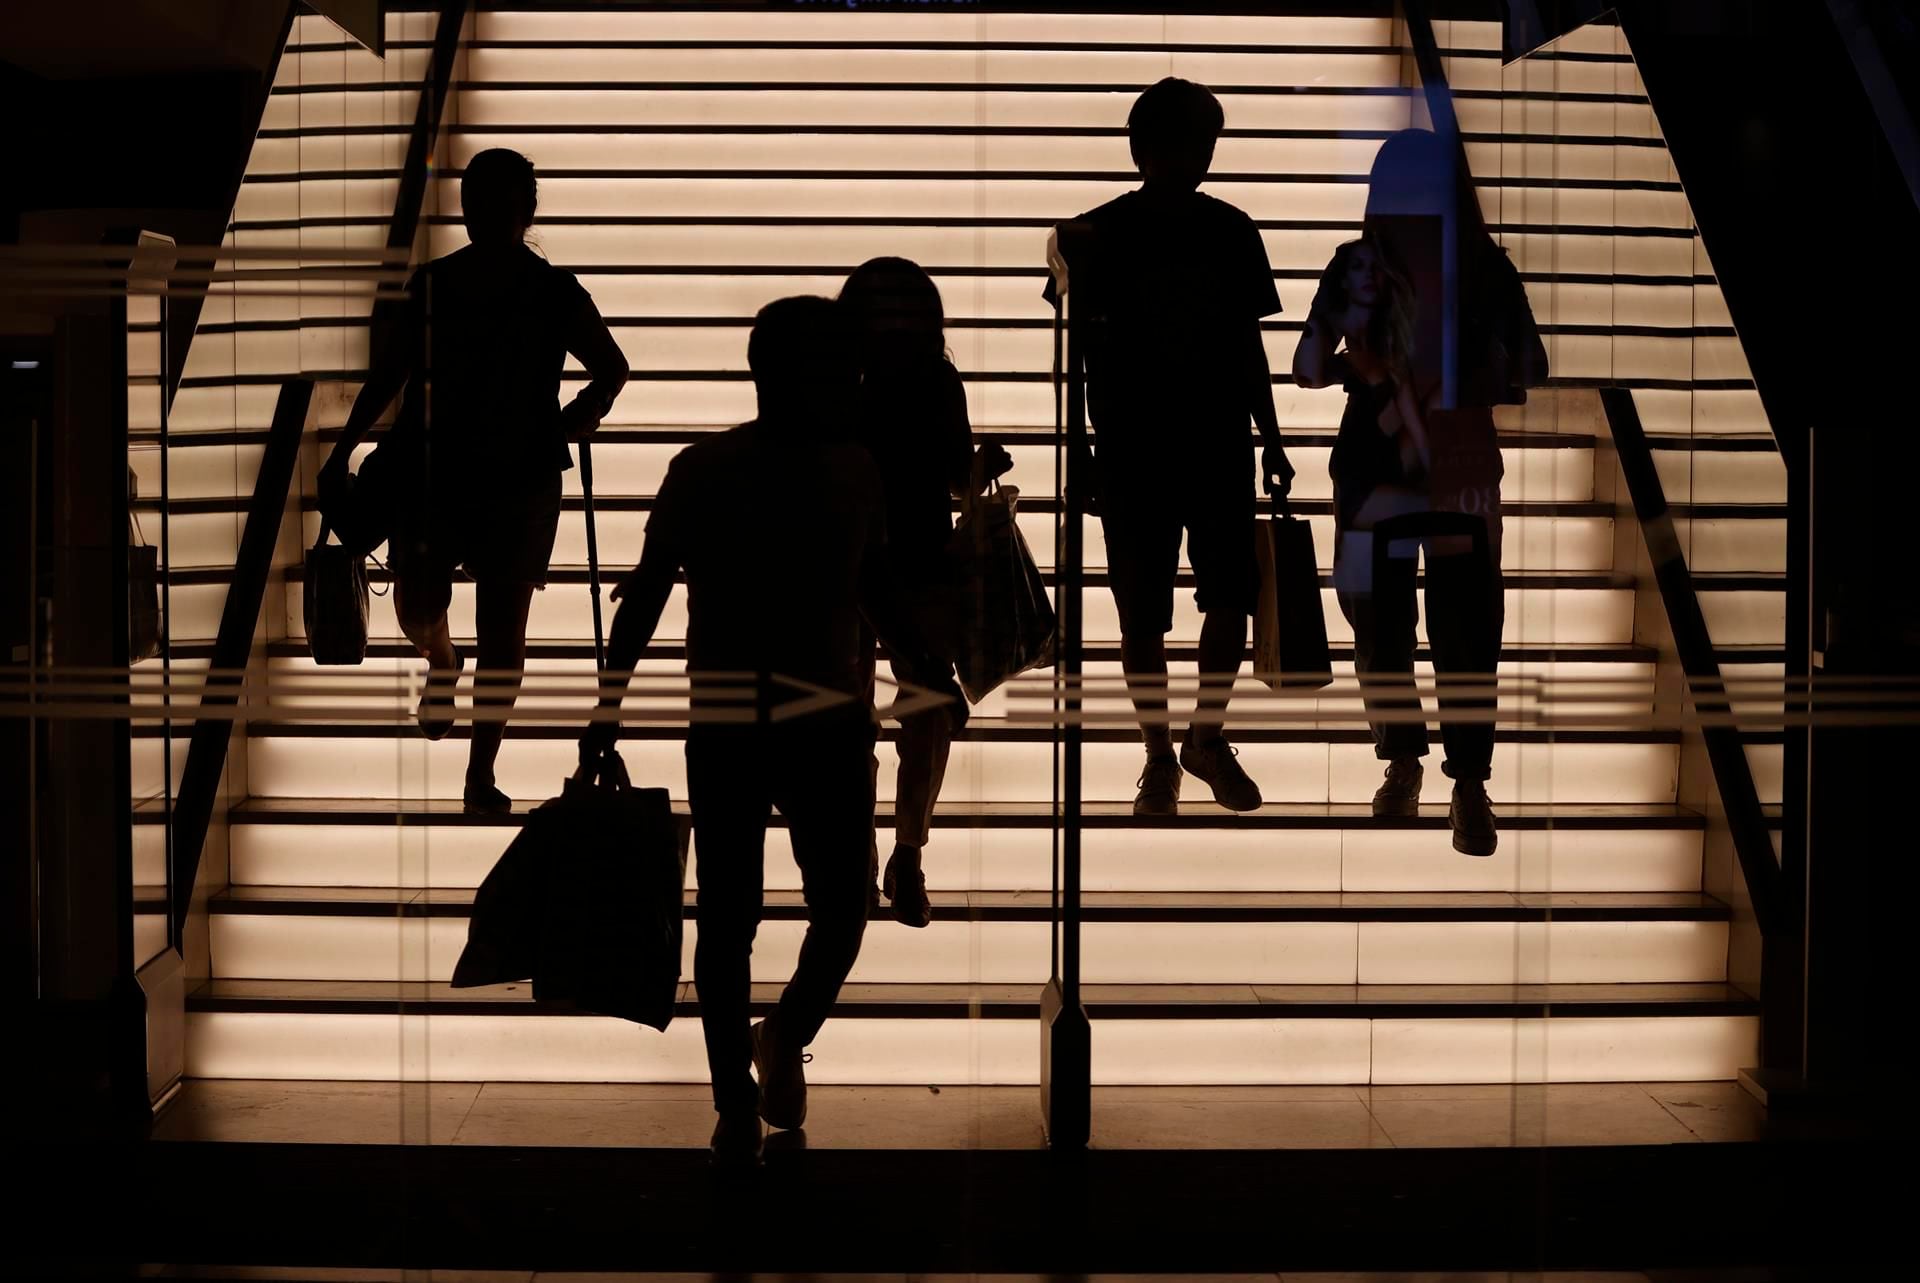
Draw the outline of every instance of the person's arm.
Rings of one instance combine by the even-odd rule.
[[[423,338],[425,273],[417,271],[407,284],[407,297],[402,303],[396,321],[373,360],[368,375],[354,401],[338,441],[321,469],[322,476],[340,477],[348,471],[352,454],[409,380]]]
[[[1276,498],[1284,498],[1290,491],[1295,471],[1286,455],[1274,405],[1271,374],[1262,333],[1257,322],[1249,327],[1246,362],[1246,375],[1249,387],[1253,421],[1261,437],[1263,490]]]
[[[1312,389],[1343,385],[1353,373],[1347,356],[1337,351],[1342,335],[1342,327],[1338,318],[1324,310],[1317,309],[1309,315],[1293,357],[1292,374],[1296,386]]]
[[[629,363],[588,294],[581,289],[568,320],[567,350],[581,362],[589,376],[589,384],[562,410],[562,423],[569,440],[580,440],[596,430],[630,376]]]
[[[1271,267],[1257,226],[1240,214],[1245,247],[1241,257],[1241,285],[1236,295],[1246,321],[1242,330],[1243,355],[1239,358],[1251,416],[1262,442],[1261,466],[1263,491],[1279,500],[1289,494],[1295,472],[1284,449],[1274,404],[1272,376],[1260,320],[1282,310]]]
[[[680,495],[683,485],[671,465],[648,524],[639,563],[609,595],[619,604],[613,619],[607,646],[606,670],[600,674],[597,716],[581,738],[582,755],[609,750],[620,736],[619,713],[633,670],[651,642],[683,564],[679,532]]]
[[[941,467],[948,490],[955,498],[966,499],[983,493],[990,482],[1011,469],[1012,461],[1007,451],[996,443],[982,444],[976,452],[966,401],[964,383],[950,364],[942,362],[939,393],[932,426]]]
[[[1315,389],[1343,384],[1351,372],[1345,360],[1337,351],[1343,332],[1341,317],[1345,310],[1344,283],[1350,245],[1341,245],[1323,272],[1293,357],[1292,374],[1296,386]]]

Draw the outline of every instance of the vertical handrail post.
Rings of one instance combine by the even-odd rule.
[[[1083,733],[1080,718],[1082,702],[1084,561],[1085,415],[1084,353],[1068,281],[1067,255],[1071,253],[1073,224],[1065,224],[1049,237],[1048,254],[1056,292],[1054,384],[1056,419],[1055,445],[1060,517],[1056,562],[1055,708],[1060,722],[1056,728],[1054,948],[1050,978],[1042,999],[1042,1105],[1049,1145],[1056,1150],[1084,1149],[1090,1135],[1090,1026],[1081,993],[1081,920]]]

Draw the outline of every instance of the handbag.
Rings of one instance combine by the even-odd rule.
[[[975,704],[1013,675],[1054,663],[1056,618],[1042,578],[1016,521],[1018,489],[995,484],[984,495],[969,498],[947,546],[959,588],[953,643],[954,661],[959,681],[969,701]]]
[[[306,556],[303,586],[304,619],[311,657],[319,665],[349,665],[363,662],[368,642],[369,589],[365,554],[342,543],[328,544],[329,524],[323,514],[317,540]]]
[[[1273,690],[1321,688],[1333,681],[1316,554],[1309,522],[1292,517],[1277,495],[1273,500],[1273,517],[1256,521],[1256,557],[1260,582],[1253,629],[1256,674]]]

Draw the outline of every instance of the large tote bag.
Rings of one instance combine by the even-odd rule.
[[[1018,488],[992,486],[986,494],[969,500],[949,542],[949,551],[960,587],[954,639],[955,665],[960,684],[969,701],[976,704],[1013,675],[1053,663],[1056,620],[1043,580],[1016,522]]]
[[[617,752],[584,761],[559,794],[536,809],[475,893],[465,946],[451,980],[455,989],[532,979],[534,999],[666,1029],[672,1018],[681,976],[685,868],[689,842],[688,821],[672,813],[666,789],[633,787]]]
[[[1276,498],[1273,516],[1256,522],[1256,555],[1260,580],[1253,632],[1256,671],[1273,691],[1315,689],[1331,684],[1332,676],[1317,561],[1309,522],[1292,517]]]

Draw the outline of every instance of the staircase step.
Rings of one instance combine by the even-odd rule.
[[[1372,908],[1343,909],[1336,894],[1309,913],[1301,896],[1188,899],[1108,893],[1100,896],[1082,931],[1084,976],[1090,981],[1173,984],[1509,983],[1532,980],[1587,982],[1706,982],[1726,979],[1728,917],[1703,913],[1697,894],[1683,913],[1668,903],[1660,915],[1562,917],[1545,906],[1526,909],[1510,898],[1491,916],[1467,916],[1458,902],[1429,910],[1409,902],[1397,916],[1378,912],[1384,901],[1420,898],[1371,896]],[[317,898],[297,900],[297,889],[246,888],[231,896],[208,923],[214,977],[365,980],[448,980],[467,941],[471,892],[427,890],[409,904],[368,888],[316,888]],[[857,983],[993,981],[1039,985],[1047,979],[1051,922],[1041,893],[938,893],[934,922],[923,930],[903,926],[883,915],[868,925],[850,980]],[[808,916],[792,903],[764,915],[751,956],[754,978],[774,982],[793,974]],[[699,926],[686,923],[682,972],[691,976]]]
[[[1446,830],[1447,807],[1427,804],[1414,816],[1374,816],[1367,805],[1313,805],[1269,803],[1254,812],[1235,814],[1216,807],[1194,808],[1175,816],[1136,816],[1125,802],[1086,802],[1081,815],[1084,829],[1171,832],[1259,829],[1296,830]],[[507,815],[467,813],[457,799],[418,799],[397,803],[358,799],[253,796],[235,803],[228,812],[231,824],[260,826],[325,824],[350,826],[511,829],[519,827],[539,803],[522,801]],[[1500,815],[1502,831],[1588,831],[1699,830],[1706,826],[1704,815],[1677,805],[1589,805],[1550,803],[1514,805]],[[1055,822],[1054,809],[1045,803],[940,803],[935,807],[934,828],[1050,829]],[[884,803],[877,811],[876,823],[889,826],[894,812]],[[776,811],[768,821],[773,828],[785,827],[785,819]],[[673,803],[676,814],[689,814],[685,801]],[[161,814],[151,811],[149,822],[162,823]]]
[[[1082,918],[1088,923],[1400,923],[1719,922],[1731,920],[1728,904],[1698,892],[1605,893],[1157,892],[1089,891],[1083,894]],[[469,918],[474,898],[473,889],[313,886],[235,886],[208,898],[208,911],[215,915],[392,918]],[[975,890],[933,892],[937,920],[947,923],[1050,922],[1055,914],[1050,894],[1038,891]],[[764,921],[805,921],[808,909],[799,890],[768,890]],[[685,917],[693,919],[696,898],[690,889],[684,896]]]
[[[261,796],[312,796],[393,798],[458,796],[466,756],[462,726],[441,742],[427,742],[408,724],[287,722],[254,723],[248,746],[252,793]],[[1607,803],[1673,803],[1679,732],[1664,729],[1552,731],[1529,727],[1497,730],[1490,792],[1497,808],[1516,802]],[[1331,729],[1246,727],[1235,731],[1243,765],[1274,802],[1352,803],[1370,800],[1382,771],[1364,728],[1345,726]],[[1040,802],[1052,798],[1052,728],[1040,725],[974,725],[955,743],[944,794],[951,801]],[[577,767],[577,725],[510,723],[499,767],[499,786],[513,797],[546,797]],[[1138,730],[1117,724],[1089,729],[1082,796],[1089,801],[1131,801],[1141,764]],[[684,796],[684,727],[630,727],[622,751],[634,778]],[[878,750],[880,799],[891,800],[894,762],[890,738],[884,735]],[[1425,800],[1444,803],[1449,782],[1437,769],[1428,773]],[[1188,805],[1208,809],[1200,785],[1188,786]],[[1778,749],[1778,738],[1749,752]]]
[[[396,739],[419,742],[419,733],[408,711],[398,710],[394,721],[328,720],[323,710],[297,720],[261,719],[249,722],[250,733],[255,737],[325,739]],[[1625,724],[1606,727],[1497,726],[1495,742],[1517,744],[1606,745],[1664,745],[1680,743],[1679,728]],[[1230,737],[1237,745],[1274,744],[1372,744],[1371,732],[1364,726],[1269,726],[1237,721],[1230,726]],[[954,735],[955,742],[1036,743],[1051,745],[1059,735],[1056,727],[1027,720],[975,717]],[[506,725],[505,739],[577,741],[586,725],[577,712],[559,721],[550,713],[542,720],[515,720]],[[684,741],[688,727],[686,720],[652,721],[629,718],[622,726],[622,741]],[[1082,726],[1082,737],[1086,743],[1138,745],[1140,732],[1131,722],[1118,719],[1110,723]],[[1751,743],[1780,743],[1784,732],[1776,729],[1743,732]],[[462,721],[443,740],[470,738],[472,724]],[[895,738],[898,729],[883,723],[877,730],[883,742]]]
[[[1089,891],[1178,894],[1256,892],[1637,892],[1698,893],[1705,818],[1677,806],[1511,804],[1500,807],[1502,842],[1494,857],[1469,859],[1451,852],[1444,805],[1427,805],[1416,818],[1375,818],[1367,806],[1269,806],[1238,817],[1208,803],[1189,803],[1177,817],[1134,817],[1126,801],[1086,805],[1083,880]],[[277,798],[253,797],[229,812],[232,880],[239,886],[301,885],[472,888],[482,880],[524,819],[526,803],[509,816],[465,815],[456,801]],[[983,886],[1040,892],[1050,885],[1054,860],[1051,807],[1044,803],[945,803],[938,808],[924,860],[930,887],[938,893]],[[775,814],[767,834],[766,885],[775,892],[800,888],[783,818]],[[891,808],[883,804],[876,820],[883,842],[891,831]]]
[[[1205,1013],[1209,1018],[1254,1019],[1282,1012],[1328,1019],[1378,1018],[1447,1019],[1606,1016],[1624,1018],[1681,1015],[1746,1015],[1758,1012],[1757,1000],[1734,985],[1723,983],[1648,984],[1352,985],[1236,985],[1085,984],[1082,996],[1093,1019],[1173,1019]],[[295,1010],[329,1014],[538,1016],[598,1021],[562,1005],[535,1003],[529,983],[456,990],[441,982],[250,980],[216,979],[203,982],[186,997],[191,1012],[261,1013]],[[850,984],[843,990],[837,1019],[917,1019],[940,1016],[1032,1021],[1039,1014],[1040,988],[1024,984]],[[783,986],[776,983],[754,984],[755,1012],[771,1009]],[[676,1016],[698,1016],[697,1001],[691,981],[684,981]]]
[[[1222,985],[1091,985],[1082,992],[1094,1024],[1094,1077],[1102,1084],[1329,1083],[1702,1080],[1730,1078],[1757,1050],[1758,1006],[1745,992],[1726,984],[1307,986]],[[458,992],[437,984],[217,980],[189,995],[189,1076],[203,1077],[458,1081],[705,1081],[706,1071],[695,1004],[684,990],[679,1017],[665,1035],[606,1018],[572,1015],[533,1003],[525,985]],[[1038,988],[1032,985],[849,985],[812,1051],[809,1079],[822,1083],[1032,1083],[1038,1081]],[[756,1011],[770,1011],[778,986],[755,985]]]
[[[1602,665],[1651,665],[1658,661],[1657,649],[1641,644],[1598,645],[1526,643],[1503,646],[1500,664],[1530,671],[1537,666],[1559,664]],[[530,640],[527,657],[532,664],[594,660],[594,649],[590,641]],[[418,651],[406,641],[371,641],[366,658],[418,660]],[[311,652],[307,642],[283,638],[266,643],[266,654],[272,660],[306,660]],[[1119,663],[1120,645],[1110,642],[1088,644],[1082,653],[1087,664]],[[648,647],[642,658],[649,660],[685,660],[685,644],[665,641]],[[1198,660],[1197,644],[1169,644],[1166,653],[1171,664],[1190,664]],[[1351,664],[1352,646],[1329,646],[1330,654],[1335,664]],[[1728,658],[1748,658],[1761,663],[1774,651],[1728,650]],[[470,654],[478,642],[472,636],[455,637],[454,642]],[[1417,664],[1431,664],[1430,648],[1423,646],[1416,651]],[[194,652],[176,645],[174,658],[192,658]]]

